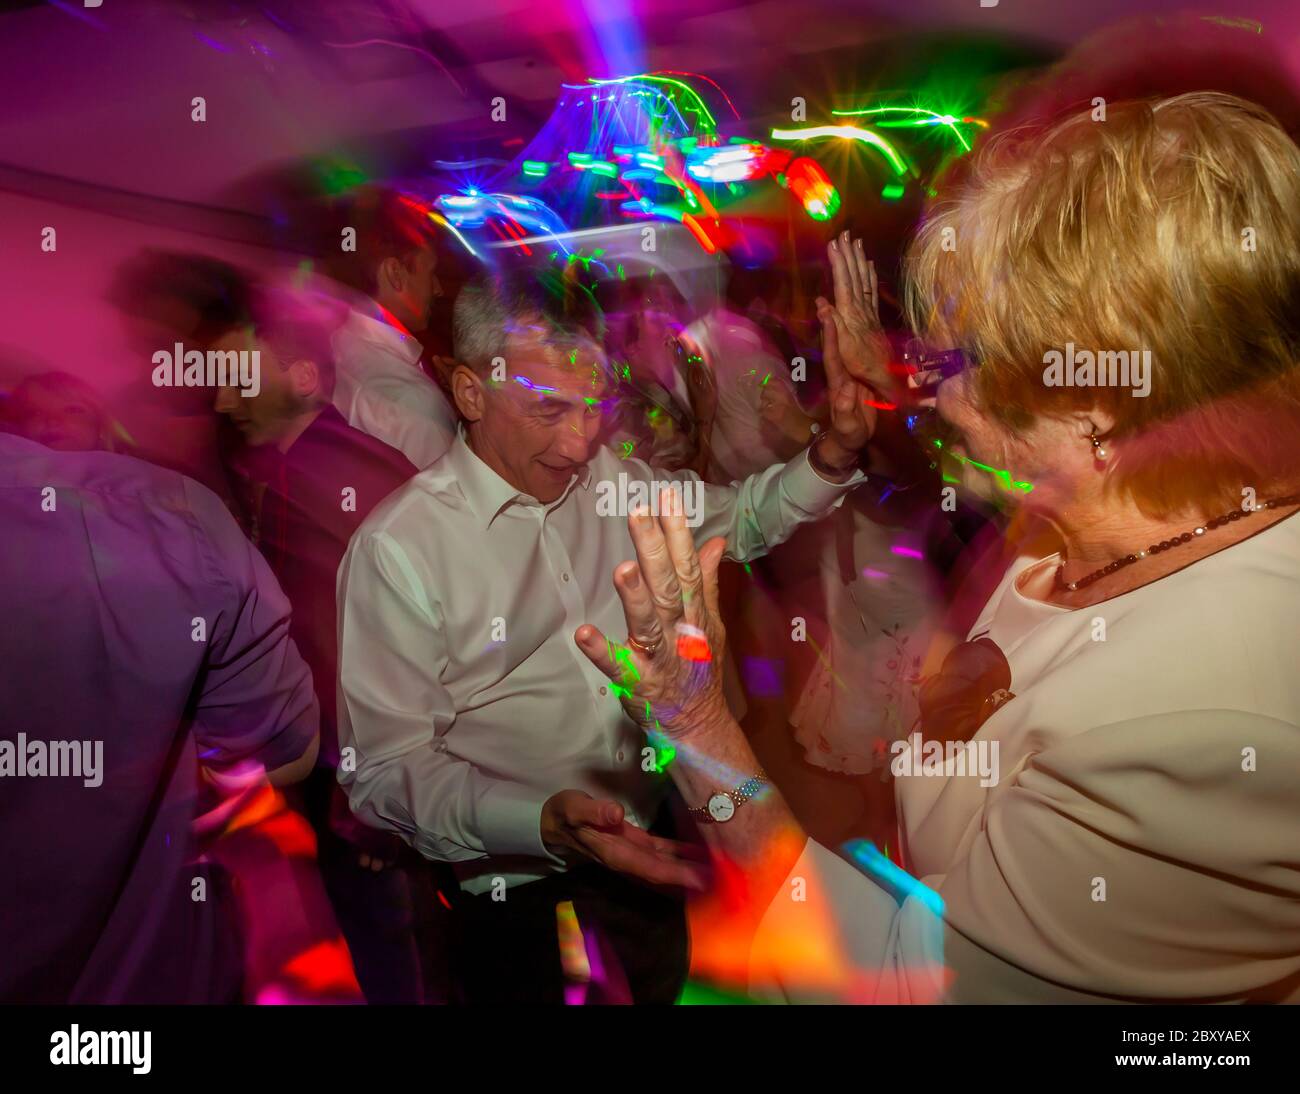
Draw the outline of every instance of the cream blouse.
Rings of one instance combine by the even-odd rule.
[[[995,711],[972,739],[997,748],[997,783],[954,769],[896,778],[899,821],[907,870],[925,886],[900,902],[844,859],[811,841],[760,926],[751,961],[751,990],[791,1000],[1010,1002],[1300,1001],[1300,516],[1290,517],[1248,539],[1127,594],[1076,611],[1045,604],[1023,594],[1024,581],[1057,564],[1057,557],[1016,563],[995,592],[968,637],[988,634],[1011,664],[1013,699]],[[929,910],[942,901],[942,921]]]

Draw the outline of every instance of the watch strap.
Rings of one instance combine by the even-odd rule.
[[[709,800],[720,794],[730,799],[736,808],[755,798],[770,781],[769,777],[761,770],[731,791],[719,791],[709,796]],[[703,806],[687,809],[688,814],[699,823],[716,823],[710,812],[707,803]]]

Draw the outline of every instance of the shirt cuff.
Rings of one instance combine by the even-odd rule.
[[[515,783],[494,781],[479,797],[476,811],[480,836],[484,852],[492,856],[523,855],[554,859],[542,841],[540,830],[541,811],[549,795]]]
[[[801,510],[814,515],[836,506],[848,491],[866,481],[867,477],[860,469],[856,469],[850,477],[843,482],[835,483],[821,477],[811,466],[807,447],[787,464],[782,476],[782,488],[788,500]]]

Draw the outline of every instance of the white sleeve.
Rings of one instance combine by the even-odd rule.
[[[951,864],[938,886],[949,925],[1004,967],[1008,978],[1034,977],[1075,991],[1146,1000],[1241,999],[1300,974],[1300,874],[1295,853],[1300,844],[1294,775],[1300,768],[1300,727],[1257,713],[1224,709],[1163,712],[1099,726],[1038,752],[986,806],[967,852]]]
[[[944,999],[943,921],[934,912],[934,894],[913,882],[914,895],[901,894],[902,904],[886,887],[811,839],[763,915],[751,944],[748,994],[775,1003],[934,1003]]]
[[[540,816],[546,795],[486,775],[471,764],[447,754],[444,736],[456,717],[453,702],[440,678],[447,661],[445,634],[437,607],[423,588],[400,545],[381,533],[355,537],[339,573],[340,624],[339,740],[345,762],[348,748],[354,749],[355,769],[341,761],[338,778],[349,794],[350,807],[362,822],[399,834],[427,858],[458,862],[494,855],[533,855],[550,859],[540,836]]]
[[[728,557],[743,562],[759,557],[791,536],[799,525],[818,520],[840,505],[848,492],[867,479],[859,470],[844,483],[833,483],[821,477],[811,468],[806,449],[786,464],[777,464],[738,482],[723,486],[704,482],[692,471],[670,472],[641,464],[647,477],[656,481],[696,481],[702,491],[700,522],[694,529],[695,540],[701,543],[715,536],[726,537]]]
[[[1294,773],[1300,766],[1300,727],[1261,714],[1228,710],[1164,712],[1096,727],[1033,756],[986,805],[972,837],[943,874],[907,881],[911,894],[901,903],[865,874],[811,841],[763,916],[750,960],[752,991],[785,1000],[1010,1002],[1187,1001],[1263,1001],[1300,975],[1300,872],[1294,864],[1300,829],[1296,819]]]

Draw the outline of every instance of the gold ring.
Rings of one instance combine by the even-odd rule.
[[[647,658],[653,658],[655,654],[662,644],[662,640],[654,642],[653,644],[648,645],[640,641],[630,634],[627,639],[627,644],[636,648]]]

